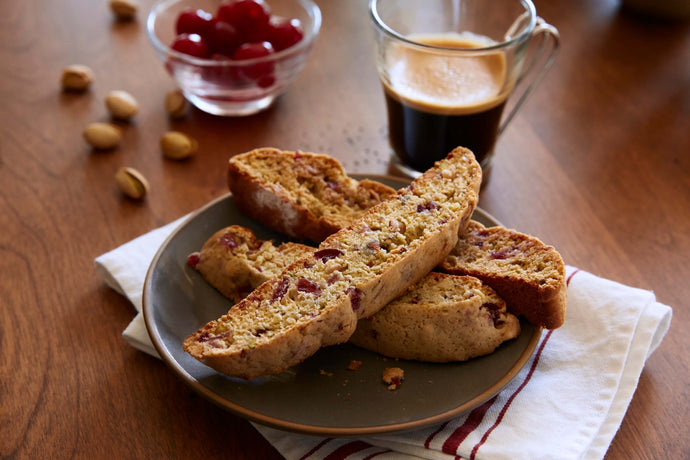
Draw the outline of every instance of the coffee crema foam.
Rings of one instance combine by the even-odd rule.
[[[441,49],[437,52],[417,49],[401,45],[395,45],[388,56],[389,62],[389,82],[383,82],[387,92],[409,106],[427,112],[452,115],[471,113],[486,110],[505,101],[511,88],[506,88],[506,64],[505,55],[499,51],[486,53],[482,55],[464,56],[444,54]],[[412,35],[407,37],[415,42],[445,48],[482,48],[496,44],[488,38],[472,34],[445,33],[447,34]]]

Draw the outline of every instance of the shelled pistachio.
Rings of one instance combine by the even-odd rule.
[[[189,104],[183,94],[180,90],[174,90],[166,93],[165,104],[165,109],[169,116],[173,119],[177,119],[181,118],[185,115],[188,108]]]
[[[198,142],[193,138],[183,133],[175,131],[169,131],[162,136],[160,140],[160,144],[163,155],[167,158],[175,160],[180,160],[188,158],[196,152],[198,148]]]
[[[140,172],[133,168],[129,167],[122,167],[116,172],[115,179],[119,189],[127,196],[133,199],[141,199],[145,196],[149,189],[149,185],[147,180]]]
[[[64,91],[73,91],[77,92],[86,90],[94,80],[94,72],[87,66],[79,64],[75,64],[67,66],[63,69],[61,77],[61,85]]]
[[[95,122],[88,125],[83,131],[83,136],[87,143],[96,149],[103,150],[108,150],[113,149],[118,146],[122,139],[122,133],[120,129],[112,124],[99,122]]]
[[[120,20],[130,20],[135,17],[139,7],[139,3],[135,0],[110,0],[109,5],[110,9],[116,16]]]
[[[138,113],[139,107],[137,100],[128,92],[121,90],[116,90],[109,92],[105,99],[105,104],[107,109],[114,118],[122,120],[128,120]]]

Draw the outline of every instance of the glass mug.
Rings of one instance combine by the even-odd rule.
[[[466,147],[473,151],[487,178],[497,139],[548,70],[556,55],[559,43],[558,31],[538,17],[531,0],[369,0],[369,12],[375,27],[377,69],[383,86],[387,108],[389,140],[394,152],[394,165],[402,172],[410,176],[417,176],[458,146]],[[504,108],[511,94],[516,101],[508,113],[503,117]],[[528,44],[538,36],[533,52],[528,53]]]

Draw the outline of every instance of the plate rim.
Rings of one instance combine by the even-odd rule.
[[[173,238],[184,228],[199,215],[218,203],[231,197],[232,193],[228,192],[208,202],[188,215],[164,240],[156,252],[147,270],[143,286],[142,301],[142,311],[147,332],[157,352],[166,365],[172,369],[182,379],[184,383],[206,399],[222,408],[251,421],[270,427],[308,435],[344,437],[381,434],[415,430],[446,421],[484,403],[500,391],[517,375],[534,353],[541,337],[543,328],[534,326],[532,335],[525,349],[513,366],[495,383],[471,399],[451,409],[429,416],[405,422],[355,427],[336,427],[299,423],[264,414],[231,401],[202,384],[187,371],[174,357],[162,341],[153,314],[153,310],[149,301],[153,271],[163,253]],[[349,174],[356,179],[385,179],[402,183],[409,183],[409,179],[390,175],[360,174]],[[489,213],[478,207],[473,211],[481,214],[496,226],[503,225]]]

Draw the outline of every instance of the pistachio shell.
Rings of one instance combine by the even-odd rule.
[[[140,172],[133,168],[129,167],[122,167],[116,172],[115,179],[120,190],[127,196],[134,199],[140,199],[144,197],[148,191],[149,187],[148,181],[146,179]]]
[[[84,139],[94,148],[97,149],[106,150],[115,148],[122,141],[122,134],[120,128],[108,123],[95,122],[90,124],[84,129],[83,134]]]
[[[63,69],[61,79],[62,88],[67,91],[83,91],[87,89],[94,79],[94,73],[90,68],[84,65],[74,64]]]
[[[182,118],[186,114],[189,104],[183,94],[180,90],[175,90],[167,93],[165,100],[165,107],[166,111],[171,118],[176,119]]]
[[[134,18],[138,10],[139,5],[137,1],[133,0],[110,0],[109,4],[111,11],[115,14],[118,19],[123,20],[129,20]]]
[[[163,135],[160,140],[160,144],[163,155],[167,158],[175,160],[179,160],[187,158],[196,152],[198,148],[198,142],[193,138],[183,133],[175,131],[170,131]]]
[[[107,109],[114,118],[123,120],[127,120],[129,119],[138,113],[139,107],[138,103],[134,97],[128,92],[120,90],[116,90],[110,92],[105,99],[105,104]]]

